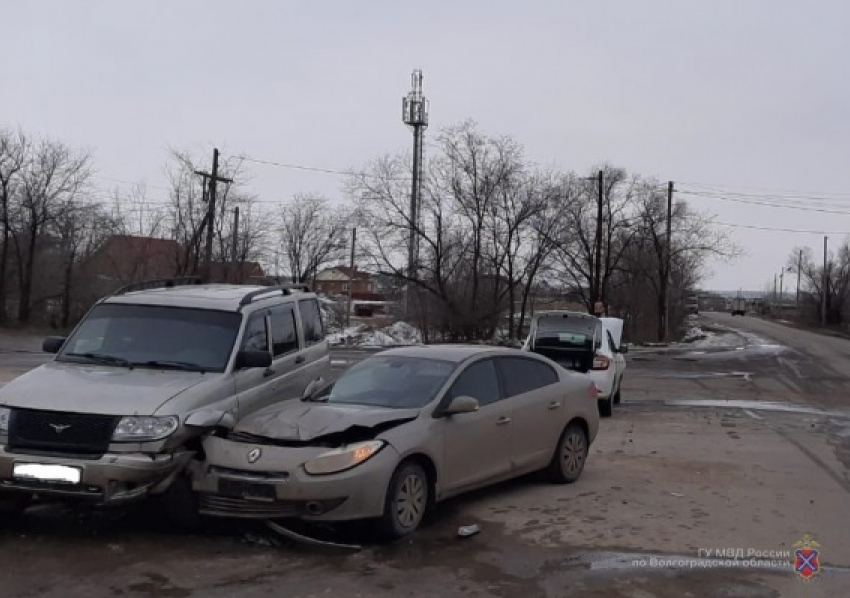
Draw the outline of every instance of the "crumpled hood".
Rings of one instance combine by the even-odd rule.
[[[319,437],[342,432],[355,427],[370,428],[391,422],[415,419],[420,413],[420,409],[395,409],[361,405],[352,405],[317,403],[292,400],[259,411],[242,419],[233,429],[233,433],[244,433],[282,441],[309,441]]]
[[[215,375],[193,372],[119,367],[57,362],[53,361],[43,365],[13,380],[0,389],[0,405],[25,408],[113,415],[153,415],[160,406],[177,395]]]

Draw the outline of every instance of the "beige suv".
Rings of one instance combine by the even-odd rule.
[[[15,379],[0,390],[0,511],[13,512],[26,508],[33,495],[69,499],[85,499],[96,504],[120,504],[159,494],[177,520],[193,516],[193,495],[185,466],[200,455],[202,436],[214,428],[231,426],[241,417],[282,400],[308,397],[322,387],[329,374],[330,363],[318,299],[303,285],[260,286],[200,285],[188,278],[133,284],[98,302],[69,336],[45,338],[43,350],[56,354],[55,359]]]

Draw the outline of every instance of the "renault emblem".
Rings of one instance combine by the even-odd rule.
[[[54,429],[57,434],[60,434],[71,427],[73,427],[69,424],[65,425],[61,424],[50,423],[49,426]]]
[[[259,448],[254,448],[248,453],[247,458],[248,462],[252,464],[258,461],[262,454],[262,450]]]

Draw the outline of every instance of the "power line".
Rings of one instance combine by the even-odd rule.
[[[850,235],[850,231],[845,232],[831,231],[821,231],[797,229],[773,227],[768,227],[752,225],[736,224],[714,221],[713,223],[717,225],[735,228],[739,228],[766,231],[802,234],[825,235],[833,235],[835,236]]]
[[[291,169],[339,176],[372,178],[390,181],[405,182],[409,182],[413,179],[410,177],[385,177],[381,175],[373,174],[362,172],[356,172],[352,170],[347,171],[334,169],[285,163],[274,161],[241,156],[244,161],[287,169]]]
[[[687,195],[743,204],[777,208],[790,209],[807,212],[816,212],[820,213],[850,216],[850,211],[835,210],[806,206],[784,204],[765,201],[757,201],[727,197],[712,194],[689,191],[678,191],[685,195]]]
[[[705,190],[718,191],[722,193],[728,193],[745,196],[776,197],[783,197],[797,199],[804,199],[845,200],[850,201],[850,195],[843,193],[815,192],[779,189],[740,186],[745,191],[737,191],[732,188],[720,185],[715,185],[683,182],[679,184],[688,187],[692,187]],[[765,193],[750,193],[753,191],[761,191]]]

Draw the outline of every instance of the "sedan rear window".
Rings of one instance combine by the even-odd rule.
[[[328,403],[358,404],[394,408],[420,408],[431,402],[456,367],[453,363],[439,360],[396,356],[377,356],[364,360],[344,373],[329,391]]]

